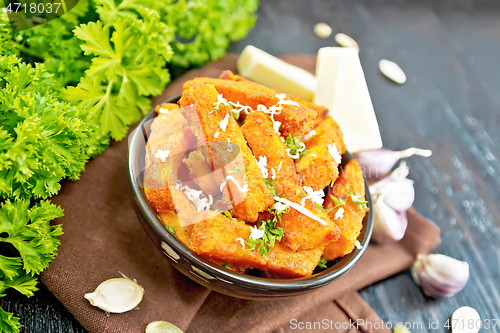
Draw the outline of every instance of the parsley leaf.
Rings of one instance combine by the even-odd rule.
[[[85,110],[62,102],[57,97],[54,88],[55,81],[52,74],[47,72],[43,64],[38,64],[35,68],[12,55],[0,57],[0,138],[0,196],[7,198],[46,198],[57,193],[61,187],[59,183],[63,178],[78,179],[85,165],[91,156],[101,151],[106,144],[95,132],[96,126],[92,124],[94,116]]]
[[[13,316],[13,313],[7,312],[0,308],[0,330],[1,332],[10,333],[14,333],[19,332],[22,326],[19,322],[19,318]]]
[[[325,269],[329,268],[327,266],[327,261],[325,257],[321,257],[317,265],[317,267],[322,268],[320,269]]]
[[[351,197],[352,202],[356,204],[356,209],[360,210],[368,208],[367,207],[367,203],[368,203],[362,195],[355,195],[350,192],[349,193],[349,194]]]

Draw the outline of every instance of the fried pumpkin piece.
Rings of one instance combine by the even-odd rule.
[[[212,84],[201,84],[185,89],[179,102],[181,106],[195,105],[201,126],[208,145],[213,170],[224,169],[225,177],[219,185],[222,189],[225,185],[229,190],[230,198],[233,205],[232,212],[238,219],[251,222],[257,221],[258,213],[270,208],[274,201],[272,195],[267,188],[259,168],[250,150],[247,145],[239,126],[231,115],[231,109],[225,104],[219,102],[218,93]]]
[[[333,187],[330,188],[329,195],[325,201],[324,205],[325,209],[334,208],[328,213],[332,220],[338,225],[341,230],[341,234],[339,240],[331,243],[326,246],[323,256],[328,260],[333,260],[339,257],[345,256],[353,251],[357,239],[363,226],[362,221],[369,209],[365,204],[358,203],[365,200],[365,184],[362,170],[359,164],[356,160],[352,160],[347,163]],[[346,200],[345,204],[335,208],[335,202],[330,195],[336,198],[339,202]],[[354,195],[357,202],[354,202],[350,192]]]
[[[274,119],[281,122],[283,133],[286,137],[289,133],[293,136],[302,135],[309,132],[313,127],[318,112],[308,107],[302,103],[294,100],[287,100],[286,95],[267,87],[251,81],[246,80],[238,81],[223,79],[206,78],[200,77],[186,82],[182,89],[187,89],[192,86],[202,83],[209,83],[214,85],[218,92],[229,101],[250,107],[254,110],[257,110],[259,105],[264,105],[267,109],[278,106],[281,102],[282,108],[278,113],[274,114]],[[292,102],[295,104],[285,104],[284,102]],[[286,98],[281,100],[279,95]]]
[[[209,158],[207,146],[201,146],[192,151],[184,161],[188,169],[188,173],[190,178],[207,194],[212,195],[216,195],[220,193],[219,186],[214,176],[213,171],[211,166],[207,160],[207,156]]]
[[[324,246],[339,237],[340,230],[330,219],[322,207],[317,207],[311,199],[302,199],[307,196],[301,177],[297,174],[294,162],[287,153],[286,147],[280,137],[274,130],[269,118],[263,112],[252,112],[247,118],[245,123],[241,128],[256,158],[264,157],[266,158],[270,181],[276,182],[274,188],[279,196],[299,205],[304,201],[304,208],[327,223],[326,226],[317,221],[290,207],[288,212],[282,214],[280,225],[284,232],[282,243],[293,250],[307,250]]]
[[[151,133],[148,139],[146,146],[144,181],[145,194],[153,209],[158,213],[175,210],[175,205],[168,186],[170,184],[174,184],[177,179],[177,173],[185,155],[184,152],[190,148],[195,139],[192,131],[187,121],[179,111],[177,107],[173,107],[166,113],[160,113],[153,121],[151,125]]]
[[[316,104],[312,102],[306,101],[298,97],[285,93],[286,99],[295,101],[306,106],[307,107],[316,111],[317,115],[320,119],[325,117],[328,113],[328,109],[324,106]],[[233,74],[231,70],[224,70],[218,79],[230,80],[235,81],[240,81],[253,82],[241,76]]]
[[[156,106],[155,111],[158,113],[167,113],[170,111],[174,111],[178,109],[179,109],[179,105],[175,103],[163,103],[161,106],[159,105]]]
[[[189,247],[190,244],[191,234],[193,228],[193,224],[185,226],[181,225],[178,215],[175,211],[167,211],[169,212],[160,213],[159,215],[162,221],[165,226],[170,226],[175,232],[175,236],[185,245]],[[193,205],[193,209],[196,210]]]
[[[327,116],[314,130],[316,133],[305,143],[307,151],[296,163],[297,170],[304,182],[304,185],[311,187],[315,190],[323,189],[330,183],[335,181],[339,175],[338,171],[338,167],[340,163],[339,157],[347,150],[343,141],[343,136],[338,125],[331,117]]]
[[[219,214],[219,215],[195,224],[192,231],[190,248],[199,255],[209,260],[216,262],[222,262],[235,265],[242,267],[255,268],[266,271],[277,273],[280,277],[292,278],[310,276],[320,259],[323,248],[319,248],[306,251],[293,251],[279,243],[269,249],[269,257],[262,256],[257,249],[249,251],[247,244],[244,250],[240,241],[247,240],[251,233],[251,227],[241,222]]]

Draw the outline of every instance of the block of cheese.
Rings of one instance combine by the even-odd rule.
[[[316,89],[316,79],[314,75],[301,68],[292,65],[262,50],[248,44],[241,54],[237,62],[237,68],[240,75],[248,79],[288,94],[299,97],[307,101],[312,101],[314,93]]]
[[[344,135],[344,139],[347,150],[353,153],[382,148],[382,142],[376,117],[358,54],[355,49],[338,47],[324,47],[319,50],[316,67],[317,89],[315,94],[314,103],[325,106],[329,109],[329,113],[339,125]]]

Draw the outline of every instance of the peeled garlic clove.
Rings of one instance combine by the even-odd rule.
[[[323,22],[319,23],[314,26],[314,32],[318,37],[323,38],[328,38],[332,33],[332,28],[327,24]]]
[[[382,148],[375,150],[363,152],[355,154],[356,159],[363,169],[368,178],[373,179],[377,179],[388,173],[398,161],[400,159],[409,157],[413,155],[417,155],[427,157],[431,156],[432,152],[429,150],[415,148],[411,148],[401,151],[392,151],[388,149]]]
[[[379,63],[379,68],[382,73],[388,78],[393,81],[399,84],[402,84],[406,82],[406,76],[402,69],[399,66],[399,65],[394,62],[385,59],[381,59]]]
[[[413,181],[405,178],[406,179],[401,179],[392,181],[386,184],[382,190],[382,192],[384,195],[384,202],[393,209],[397,211],[405,211],[410,208],[413,203],[415,196]]]
[[[394,328],[393,333],[411,333],[411,331],[401,324],[398,325]]]
[[[347,35],[342,33],[337,33],[335,36],[335,41],[340,45],[343,47],[350,48],[354,48],[359,54],[359,47],[357,43],[354,39]]]
[[[372,240],[380,244],[391,243],[396,242],[403,238],[408,224],[406,212],[397,212],[387,205],[384,200],[383,195],[379,195],[375,201],[374,208],[374,223],[372,236]]]
[[[436,297],[450,297],[456,294],[464,288],[469,278],[469,266],[467,262],[457,260],[453,258],[440,254],[431,254],[425,255],[419,254],[416,260],[413,264],[411,270],[413,278],[422,289],[425,295]]]
[[[127,278],[112,278],[101,283],[93,293],[87,293],[84,297],[89,300],[92,305],[111,313],[121,313],[134,309],[141,301],[145,290],[134,280],[131,280]]]
[[[148,324],[145,330],[145,333],[183,333],[183,331],[176,326],[168,322],[164,321],[155,321]]]
[[[482,323],[481,318],[479,314],[473,307],[463,306],[458,309],[453,313],[452,318],[452,333],[478,333],[481,327],[482,327]]]

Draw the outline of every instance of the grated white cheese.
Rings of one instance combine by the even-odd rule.
[[[224,118],[224,119],[220,121],[220,127],[224,133],[226,129],[229,121],[229,113],[227,113]]]
[[[272,206],[271,208],[279,211],[285,211],[289,206],[280,202],[275,202]]]
[[[316,153],[311,153],[311,155],[314,159],[316,157]]]
[[[311,137],[315,135],[318,133],[314,130],[311,130],[310,132],[305,135],[303,136],[305,137],[303,137],[305,141],[307,141],[311,138],[313,138]]]
[[[271,168],[272,174],[272,178],[271,176],[272,180],[274,180],[276,179],[276,172],[274,168],[273,167]]]
[[[244,241],[241,237],[239,238],[238,238],[234,241],[239,241],[241,243],[242,249],[245,249],[245,245]]]
[[[338,219],[342,218],[344,213],[344,210],[341,206],[337,211],[334,217],[334,219]]]
[[[339,164],[341,163],[341,156],[338,151],[335,145],[334,144],[330,144],[327,146],[330,154],[333,158],[336,163]]]
[[[161,162],[165,162],[170,153],[170,150],[167,149],[167,150],[158,149],[155,155],[156,158],[161,160]]]
[[[263,112],[271,116],[272,121],[275,122],[274,117],[274,115],[279,114],[280,114],[283,107],[283,105],[293,105],[298,107],[299,105],[296,101],[285,100],[286,96],[285,94],[276,94],[276,96],[279,100],[277,104],[272,106],[271,105],[268,109],[265,105],[260,104],[257,106],[257,110]]]
[[[305,186],[303,187],[307,194],[307,196],[303,197],[301,201],[301,206],[305,206],[305,201],[306,199],[310,199],[315,203],[322,205],[324,201],[324,197],[325,195],[323,190],[314,191],[311,187]]]
[[[278,170],[277,171],[279,172],[282,166],[283,161],[280,161],[279,165],[278,166]]]
[[[249,237],[255,240],[259,239],[263,237],[265,233],[265,230],[261,230],[256,227],[257,226],[252,226],[251,229],[251,235]]]
[[[358,250],[362,250],[363,248],[363,247],[357,239],[355,242],[355,245]]]
[[[159,113],[166,114],[170,113],[169,112],[169,110],[168,109],[160,108],[159,111]]]
[[[234,181],[233,182],[237,187],[239,191],[244,193],[245,195],[249,190],[248,184],[245,184],[242,188],[239,184],[236,179],[232,176],[226,176],[223,183],[222,183],[220,187],[220,191],[222,192],[224,187],[228,182],[230,180]]]
[[[234,107],[235,108],[231,111],[238,114],[242,111],[245,111],[246,114],[248,114],[252,112],[253,111],[251,107],[249,106],[245,106],[241,104],[238,102],[235,103],[230,101],[228,103]]]
[[[322,219],[318,217],[302,206],[287,199],[278,197],[274,197],[274,200],[285,204],[293,208],[299,212],[312,219],[326,226],[328,225],[328,223]]]
[[[264,178],[267,179],[269,175],[269,173],[266,167],[267,165],[267,157],[263,156],[259,156],[259,161],[258,159],[257,164]]]
[[[214,102],[214,107],[218,112],[219,110],[220,104],[227,105],[227,100],[222,96],[224,95],[220,94],[218,96],[218,100],[215,104]]]
[[[214,135],[214,138],[218,138],[220,133],[218,132],[217,131]]]
[[[195,206],[198,212],[199,211],[207,211],[209,210],[212,203],[213,203],[213,199],[212,195],[209,195],[208,198],[200,198],[201,194],[203,194],[203,191],[199,190],[200,191],[196,190],[190,188],[186,185],[183,186],[181,182],[178,179],[176,182],[175,189],[180,189],[185,193],[188,198]]]
[[[279,131],[280,125],[281,127],[281,122],[277,121],[276,120],[273,124],[273,128],[276,133],[281,136],[281,133]]]

